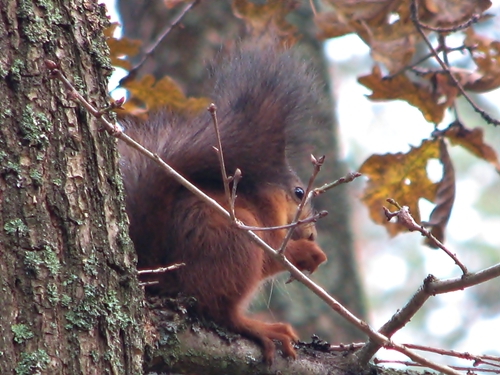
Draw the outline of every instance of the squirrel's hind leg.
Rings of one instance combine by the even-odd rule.
[[[296,352],[291,343],[297,341],[298,337],[290,325],[285,323],[268,323],[245,317],[237,307],[230,312],[230,321],[228,325],[232,330],[256,341],[262,346],[264,360],[268,365],[273,362],[275,351],[275,345],[273,340],[281,341],[283,353],[287,357],[296,358]]]

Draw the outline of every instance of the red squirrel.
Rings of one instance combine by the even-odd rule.
[[[156,292],[173,295],[180,293],[197,298],[196,309],[198,314],[258,342],[262,347],[264,360],[271,364],[275,351],[273,340],[281,341],[284,355],[295,358],[296,354],[292,345],[298,338],[291,325],[283,323],[267,323],[247,317],[244,312],[252,296],[264,280],[284,270],[283,266],[266,253],[226,218],[175,181],[151,161],[125,145],[119,145],[126,198],[126,207],[130,222],[130,235],[138,253],[138,268],[151,268],[183,262],[185,266],[162,275]],[[247,47],[218,62],[212,72],[214,84],[211,98],[216,105],[223,150],[228,176],[238,168],[242,171],[242,178],[238,185],[235,206],[236,217],[248,226],[267,227],[289,225],[304,194],[303,185],[289,164],[288,155],[297,151],[305,141],[312,112],[317,104],[315,80],[308,68],[287,52],[278,52],[271,48]],[[206,113],[189,118],[181,118],[165,110],[150,115],[145,122],[129,119],[122,122],[126,133],[162,158],[181,174],[224,207],[228,207],[223,186],[218,158],[213,148],[217,143],[210,115]],[[312,272],[327,258],[315,241],[316,234],[314,223],[297,227],[285,250],[286,257],[300,270]],[[278,249],[286,233],[285,229],[254,232],[273,248]],[[312,210],[309,206],[301,215],[306,218]]]

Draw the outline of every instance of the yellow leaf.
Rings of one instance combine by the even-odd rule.
[[[127,59],[136,55],[139,51],[141,45],[141,41],[129,39],[124,37],[120,39],[113,38],[112,36],[118,24],[114,22],[111,26],[105,29],[104,33],[106,37],[106,41],[110,50],[111,65],[121,67],[127,70],[130,69],[130,64]]]
[[[166,107],[176,112],[197,112],[207,107],[209,103],[208,98],[187,98],[179,87],[172,78],[166,76],[158,81],[151,75],[147,74],[138,80],[131,80],[127,81],[122,85],[130,92],[130,100],[133,104],[134,111],[141,107],[146,110],[153,110]],[[130,104],[125,103],[124,108],[127,110],[131,109]]]
[[[374,155],[367,159],[360,168],[360,172],[369,178],[362,200],[369,210],[370,216],[374,222],[384,225],[391,236],[406,230],[402,225],[387,222],[381,206],[386,204],[386,198],[392,198],[402,205],[408,206],[415,220],[420,223],[420,213],[418,207],[418,202],[421,197],[433,202],[435,198],[437,187],[427,176],[426,166],[429,160],[439,158],[439,142],[435,140],[426,140],[418,147],[414,147],[406,154],[401,153],[380,155]]]

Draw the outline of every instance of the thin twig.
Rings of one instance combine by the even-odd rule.
[[[194,0],[183,7],[177,16],[173,19],[171,23],[165,27],[165,28],[151,45],[151,46],[146,49],[142,58],[135,66],[130,69],[128,75],[121,81],[132,79],[143,65],[147,61],[150,56],[152,56],[158,46],[172,29],[177,25],[186,14],[199,0]]]
[[[155,280],[154,281],[140,282],[139,281],[139,286],[144,288],[147,287],[155,285],[158,285],[159,283],[159,281]]]
[[[306,204],[308,204],[312,198],[312,188],[314,181],[320,170],[325,160],[325,155],[317,159],[311,154],[311,162],[313,165],[313,171],[309,179],[308,184],[303,197],[297,208],[295,215],[291,223],[298,223],[299,219]],[[289,228],[285,235],[278,251],[279,254],[284,254],[287,245],[292,236],[293,232],[297,224],[293,227]]]
[[[420,21],[419,20],[419,24],[421,28],[436,32],[443,34],[456,32],[470,27],[473,24],[478,22],[482,15],[478,14],[472,14],[471,18],[461,24],[451,27],[445,28],[447,27],[433,27],[425,24]]]
[[[217,141],[217,147],[214,147],[218,157],[219,161],[225,194],[229,208],[229,213],[230,213],[232,222],[236,222],[235,211],[234,205],[236,196],[236,190],[237,189],[233,188],[234,195],[231,194],[231,190],[229,186],[230,183],[233,178],[229,178],[227,175],[223,153],[222,144],[216,111],[217,111],[216,105],[212,103],[208,106],[208,110],[211,116],[214,127],[215,132]],[[241,171],[239,175],[241,179]]]
[[[329,213],[326,211],[321,211],[317,213],[306,218],[295,221],[289,224],[277,226],[267,227],[258,227],[242,225],[238,225],[238,227],[245,230],[260,231],[270,231],[283,229],[294,228],[301,225],[316,222],[320,219],[326,216]]]
[[[403,67],[397,71],[382,78],[385,80],[388,80],[393,78],[398,75],[408,70],[414,69],[418,65],[419,65],[428,59],[435,55],[431,51],[417,60],[417,61]],[[443,46],[439,46],[436,50],[438,52],[444,52],[448,53],[458,51],[462,51],[466,50],[470,51],[474,50],[477,46],[469,46],[463,45],[458,47],[448,48],[443,49]]]
[[[388,322],[387,322],[377,331],[389,338],[399,330],[405,326],[430,297],[438,294],[442,294],[460,290],[476,285],[500,276],[500,263],[486,269],[455,278],[444,280],[438,280],[432,275],[427,276],[422,285],[417,291],[406,305],[395,313]],[[380,348],[382,346],[371,339],[357,354],[361,363],[367,363]]]
[[[313,0],[309,0],[311,10],[313,14],[314,18],[317,18],[317,12],[315,7],[314,4]]]
[[[448,68],[449,69],[450,69],[450,65],[446,46],[446,38],[444,34],[438,34],[439,48],[439,49],[443,51],[443,61]],[[455,117],[455,119],[459,120],[459,117],[457,105],[456,101],[453,101],[452,108],[453,106],[453,110]]]
[[[468,374],[474,374],[477,372],[500,373],[500,370],[496,369],[489,369],[477,367],[455,366],[450,365],[450,368],[461,371],[467,371]],[[385,364],[389,363],[394,364],[401,364],[407,366],[423,367],[420,363],[412,362],[397,360],[383,360],[375,359],[374,362],[376,364]]]
[[[179,268],[186,265],[184,264],[186,263],[177,263],[179,264],[175,264],[165,267],[160,267],[153,269],[148,269],[138,270],[138,275],[148,274],[163,273],[171,271]]]
[[[358,172],[350,172],[345,176],[333,182],[325,184],[322,186],[313,190],[313,197],[315,197],[326,192],[327,191],[333,188],[342,184],[351,182],[355,179],[361,176],[362,174]]]
[[[237,188],[238,184],[242,177],[242,173],[240,169],[238,168],[237,167],[232,177],[232,188],[231,195],[230,206],[233,212],[234,212],[235,202],[237,195]],[[234,213],[233,216],[235,215]]]
[[[464,276],[467,275],[468,271],[465,265],[443,244],[428,230],[421,225],[416,222],[409,211],[409,208],[406,206],[402,206],[393,199],[389,198],[387,202],[397,207],[399,209],[394,212],[389,211],[386,207],[382,207],[387,218],[389,220],[396,216],[398,222],[406,228],[411,232],[416,231],[420,232],[423,236],[427,237],[433,243],[442,250],[459,266],[462,271]]]
[[[438,50],[435,51],[438,52],[439,50],[443,52],[443,61],[448,68],[450,67],[447,50],[446,46],[446,42],[445,37],[443,34],[439,34],[438,37],[439,45]]]
[[[476,105],[470,97],[465,91],[463,87],[439,56],[438,54],[423,31],[422,26],[418,18],[418,5],[416,0],[411,0],[410,9],[411,18],[418,32],[422,38],[429,48],[431,52],[444,71],[446,71],[451,80],[455,86],[476,112],[480,114],[483,119],[488,123],[495,125],[495,126],[500,125],[500,121],[495,119],[494,119],[483,110]]]
[[[500,368],[500,358],[499,356],[483,355],[474,355],[467,352],[458,352],[453,350],[449,350],[438,348],[434,348],[426,346],[414,344],[404,344],[407,348],[413,349],[430,352],[438,354],[445,356],[455,357],[467,360],[474,361],[474,366],[481,364],[485,364],[491,366]],[[493,363],[498,361],[499,363]]]

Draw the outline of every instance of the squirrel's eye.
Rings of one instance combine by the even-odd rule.
[[[294,192],[296,197],[300,200],[302,200],[304,196],[304,192],[303,188],[299,187],[295,187]]]

